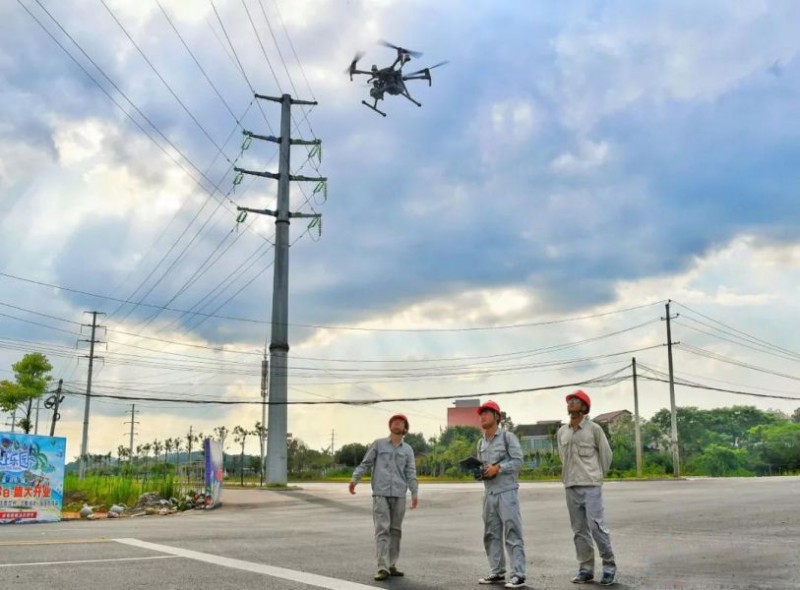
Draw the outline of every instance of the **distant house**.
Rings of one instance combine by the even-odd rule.
[[[558,450],[554,447],[556,433],[562,424],[562,420],[543,420],[533,424],[517,425],[515,432],[520,441],[523,451],[526,456],[537,455],[544,453],[554,453]]]
[[[603,426],[609,427],[622,420],[628,419],[632,418],[632,414],[629,410],[622,410],[614,411],[605,413],[592,417],[592,421]]]

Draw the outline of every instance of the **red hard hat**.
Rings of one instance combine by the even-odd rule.
[[[571,398],[577,398],[581,400],[587,407],[589,410],[591,406],[591,400],[588,394],[581,390],[578,390],[572,393],[571,393],[566,396],[566,400],[568,403]]]
[[[482,405],[478,408],[477,413],[479,414],[485,410],[492,410],[498,414],[502,413],[501,412],[499,405],[493,401],[488,401]]]
[[[410,426],[409,427],[409,422],[406,416],[402,414],[398,413],[392,416],[389,420],[389,426],[395,420],[403,420],[405,424],[405,428],[406,434],[409,430]]]

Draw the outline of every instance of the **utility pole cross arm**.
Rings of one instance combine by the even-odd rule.
[[[280,144],[282,140],[281,137],[277,137],[272,135],[261,135],[248,131],[244,131],[245,135],[252,138]],[[322,141],[319,139],[310,140],[298,139],[289,138],[290,145],[321,145]]]
[[[246,207],[237,206],[237,211],[242,211],[273,216],[277,216],[277,211],[272,210],[268,209],[257,209]]]
[[[268,100],[273,102],[282,103],[284,99],[281,97],[273,97],[256,93],[254,95],[256,99]],[[307,101],[295,99],[292,99],[289,97],[289,103],[293,105],[302,105],[315,106],[319,103],[316,101]],[[283,95],[288,97],[289,95]]]
[[[290,175],[290,179],[294,181],[298,181],[321,182],[325,182],[328,180],[327,177],[310,177],[299,175]]]
[[[243,169],[238,167],[234,167],[234,171],[239,172],[246,174],[264,177],[273,179],[278,180],[280,179],[280,175],[275,173],[254,171]]]

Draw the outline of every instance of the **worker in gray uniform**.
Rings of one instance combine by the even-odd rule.
[[[372,469],[371,483],[373,496],[373,517],[375,530],[376,552],[378,569],[373,579],[381,581],[393,576],[404,576],[403,572],[397,569],[396,564],[399,554],[402,532],[401,528],[406,508],[406,493],[410,489],[412,498],[411,509],[418,508],[418,485],[414,452],[410,446],[402,440],[409,430],[408,418],[402,414],[395,414],[389,420],[390,436],[373,442],[360,465],[354,470],[349,486],[350,493],[355,495],[355,487],[368,469]]]
[[[518,475],[523,462],[523,451],[516,435],[500,427],[501,413],[500,407],[494,401],[489,401],[478,407],[483,435],[478,442],[478,460],[483,464],[482,473],[485,489],[483,506],[484,544],[491,570],[489,575],[479,579],[479,584],[496,584],[505,583],[505,588],[519,588],[525,586],[526,565],[522,525],[518,497]],[[511,565],[510,576],[506,582],[506,560],[503,544]]]
[[[609,530],[605,522],[602,495],[602,484],[612,462],[612,451],[602,428],[588,417],[592,401],[585,392],[578,390],[566,396],[567,406],[570,422],[562,426],[557,433],[558,449],[562,463],[562,475],[566,493],[566,498],[579,568],[578,573],[571,581],[576,584],[591,583],[594,578],[594,543],[602,560],[603,572],[600,585],[611,585],[615,583],[616,569],[615,557],[611,544]]]

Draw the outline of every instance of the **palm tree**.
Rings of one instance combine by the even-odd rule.
[[[149,454],[152,448],[152,446],[150,443],[146,443],[142,445],[142,451],[144,455],[145,465],[146,466],[150,465],[149,464]]]
[[[164,448],[165,452],[164,461],[164,465],[166,466],[168,458],[168,454],[173,451],[173,439],[169,438],[165,438],[164,441]]]
[[[176,453],[175,473],[177,474],[179,469],[180,453],[182,449],[183,440],[180,436],[173,439],[173,447]]]
[[[159,458],[159,457],[164,447],[163,443],[159,440],[155,439],[152,444],[154,455],[157,463]]]
[[[234,427],[233,433],[234,435],[234,440],[241,445],[240,464],[240,480],[242,487],[243,485],[244,449],[245,449],[245,445],[248,435],[255,433],[245,429],[238,425]]]

